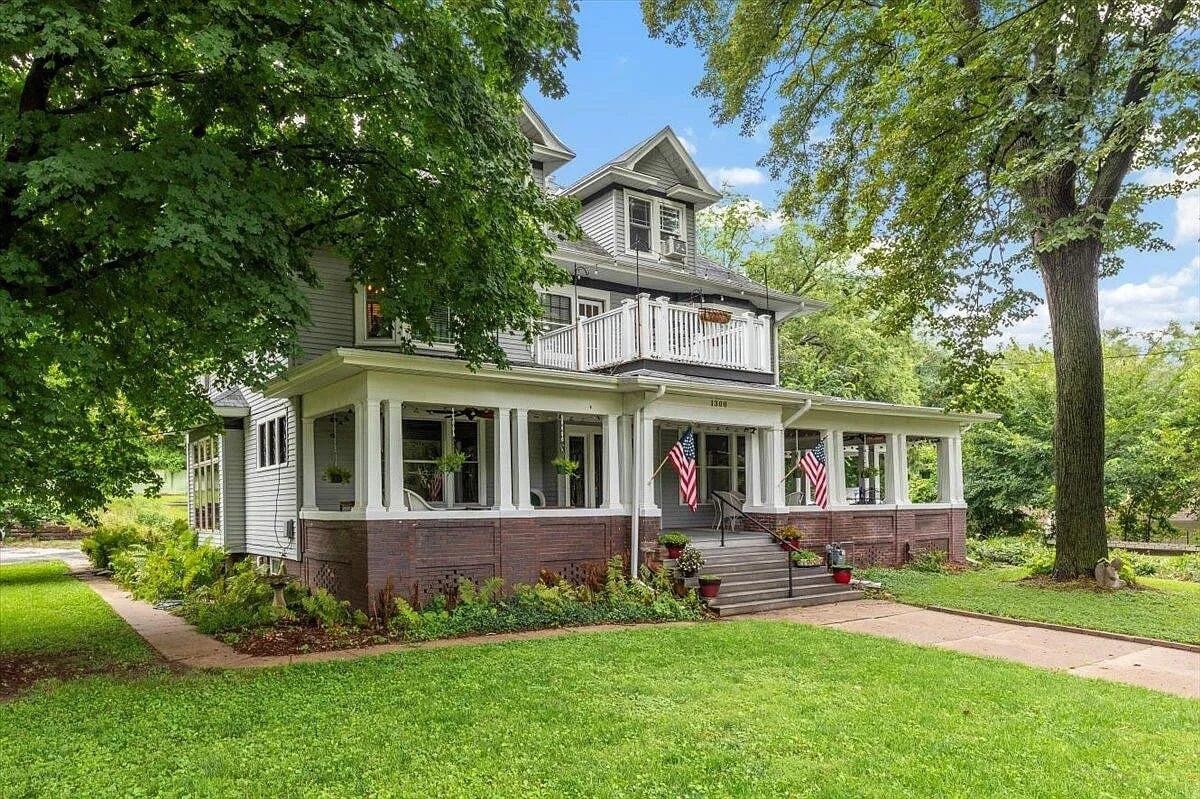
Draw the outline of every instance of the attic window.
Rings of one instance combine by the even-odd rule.
[[[661,254],[671,253],[670,241],[674,239],[686,241],[685,220],[685,207],[660,198],[638,195],[626,190],[627,246],[628,251],[649,252],[653,250]]]
[[[381,299],[381,291],[371,286],[366,286],[366,327],[367,337],[373,339],[389,339],[393,338],[391,326],[385,323],[383,317]]]
[[[629,235],[628,239],[629,249],[646,252],[650,251],[651,231],[651,202],[642,198],[630,197],[629,202]]]

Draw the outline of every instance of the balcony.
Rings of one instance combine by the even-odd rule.
[[[640,360],[648,360],[765,373],[773,373],[771,316],[751,313],[729,314],[718,310],[671,303],[666,297],[654,299],[643,293],[636,299],[627,299],[618,307],[568,326],[539,335],[533,345],[533,359],[538,365],[583,371],[601,370]]]

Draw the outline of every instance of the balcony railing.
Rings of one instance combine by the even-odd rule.
[[[584,371],[603,369],[641,359],[693,364],[712,367],[769,373],[773,371],[771,352],[771,317],[747,312],[732,315],[727,321],[721,321],[718,315],[695,307],[671,303],[665,296],[654,300],[644,294],[635,299],[625,300],[619,307],[539,336],[533,346],[533,360],[540,365]]]

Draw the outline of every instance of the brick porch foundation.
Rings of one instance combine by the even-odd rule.
[[[802,546],[823,555],[825,544],[836,542],[843,543],[849,561],[856,566],[878,565],[899,566],[919,552],[933,550],[945,552],[952,563],[965,563],[965,542],[966,510],[962,508],[933,508],[929,509],[862,509],[816,512],[798,512],[783,514],[749,514],[775,530],[792,524],[803,532]]]
[[[499,575],[507,585],[536,582],[543,569],[578,583],[590,569],[600,567],[614,555],[629,556],[629,518],[624,516],[552,517],[536,515],[516,518],[301,521],[302,578],[309,587],[323,587],[361,609],[373,612],[383,589],[389,584],[395,596],[423,602],[435,595],[455,590],[463,577],[479,582]]]

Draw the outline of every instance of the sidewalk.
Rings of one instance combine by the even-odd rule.
[[[1200,698],[1200,653],[1073,632],[1068,632],[969,617],[880,600],[862,600],[737,617],[747,619],[773,619],[830,627],[1023,663],[1032,666],[1066,671],[1072,674],[1131,684],[1192,698]]]

